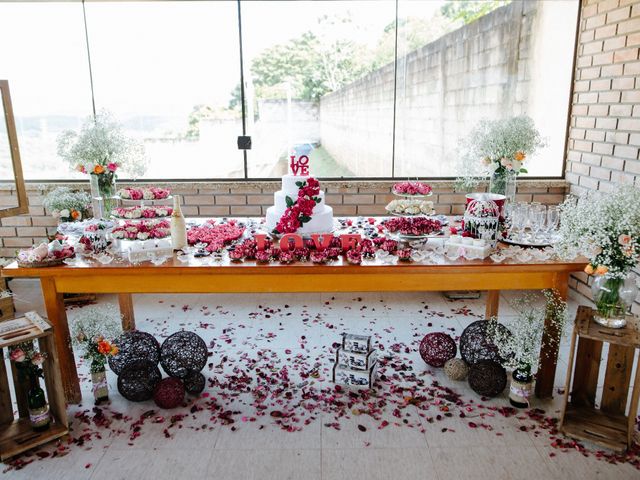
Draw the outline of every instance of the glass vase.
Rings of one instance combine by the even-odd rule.
[[[104,364],[93,362],[91,366],[91,370],[92,390],[94,398],[94,403],[97,405],[105,402],[109,400],[109,395],[108,384],[106,374],[106,370]]]
[[[520,369],[515,369],[512,374],[512,376],[509,393],[509,400],[512,406],[519,408],[524,408],[529,407],[530,404],[529,399],[533,390],[533,377],[530,372],[530,370]]]
[[[490,177],[489,192],[495,194],[504,195],[507,202],[511,203],[515,202],[517,173],[515,171],[502,168],[498,168]]]
[[[626,317],[630,312],[631,307],[637,295],[638,291],[636,283],[635,275],[630,273],[621,278],[604,275],[596,276],[592,285],[593,300],[596,305],[596,312],[594,315],[594,321],[603,326],[611,328],[622,328],[626,326],[627,322]]]
[[[90,174],[90,181],[93,210],[95,218],[108,218],[111,214],[111,212],[116,205],[116,175],[112,172],[106,172],[101,174]]]

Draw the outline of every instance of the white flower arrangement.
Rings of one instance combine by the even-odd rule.
[[[587,192],[577,199],[569,198],[560,207],[560,217],[559,240],[554,247],[559,257],[566,259],[572,259],[580,255],[586,256],[590,262],[585,271],[590,274],[606,275],[610,278],[622,279],[637,265],[640,258],[640,189],[633,186],[621,186],[611,193]]]
[[[64,159],[72,169],[89,174],[99,174],[108,173],[115,174],[117,170],[122,169],[134,178],[141,176],[146,170],[147,165],[142,144],[127,137],[123,132],[121,127],[108,112],[104,111],[97,114],[95,118],[91,117],[86,120],[79,133],[69,130],[62,132],[58,138],[58,155]]]
[[[53,217],[58,218],[62,221],[78,221],[82,220],[88,216],[88,212],[91,202],[91,198],[88,193],[80,191],[73,191],[69,188],[65,187],[58,187],[47,194],[43,202],[44,207],[51,212]]]
[[[461,145],[461,154],[460,177],[457,182],[464,187],[474,187],[478,179],[496,173],[503,173],[512,172],[517,175],[521,173],[529,173],[524,166],[525,158],[546,144],[543,140],[532,119],[525,115],[497,120],[484,120],[480,121]]]
[[[490,319],[487,332],[492,342],[498,349],[500,355],[503,359],[503,367],[521,371],[529,375],[535,374],[539,366],[541,347],[558,347],[568,319],[567,304],[559,298],[553,290],[545,290],[544,295],[547,306],[537,307],[535,297],[529,295],[521,298],[512,303],[513,308],[517,311],[517,318],[504,324],[508,329],[497,328],[498,322],[496,318]],[[549,337],[547,344],[543,344],[543,335],[547,316],[549,320],[549,332],[556,332],[555,336]]]

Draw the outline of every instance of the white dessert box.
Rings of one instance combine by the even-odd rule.
[[[490,243],[483,239],[476,239],[469,237],[463,237],[459,235],[451,235],[445,242],[444,246],[446,255],[451,257],[458,256],[458,255],[468,259],[483,259],[489,257],[493,251]]]
[[[377,363],[374,363],[369,370],[358,370],[352,369],[339,365],[336,363],[333,368],[333,373],[332,378],[334,383],[354,387],[361,387],[372,388],[373,384],[375,381]]]
[[[336,354],[336,362],[340,367],[344,367],[355,370],[368,370],[376,363],[377,357],[377,350],[371,350],[366,353],[358,353],[345,350],[341,347],[338,347]]]
[[[369,353],[372,348],[371,336],[367,335],[363,335],[344,333],[342,340],[342,349],[349,352],[356,353],[361,353],[365,354]]]

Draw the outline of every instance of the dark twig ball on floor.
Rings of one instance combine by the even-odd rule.
[[[460,338],[460,350],[462,358],[471,366],[481,360],[492,360],[502,362],[496,346],[488,337],[487,330],[489,326],[489,322],[484,320],[480,320],[472,323],[465,328]],[[496,328],[508,332],[508,329],[499,323]]]
[[[157,385],[153,394],[153,398],[155,402],[160,408],[167,409],[171,409],[180,406],[184,402],[185,394],[185,388],[181,379],[173,377],[169,377],[160,381]]]
[[[155,388],[160,381],[162,377],[161,373],[156,363],[148,360],[138,360],[126,366],[118,377],[118,383],[117,381],[118,390],[122,396],[128,400],[136,402],[148,400],[152,398]]]
[[[160,359],[160,345],[156,339],[149,333],[138,331],[128,331],[123,333],[114,340],[114,344],[118,347],[118,354],[114,356],[109,356],[108,359],[109,366],[116,375],[120,375],[123,370],[129,365],[139,360],[146,360],[151,362],[156,366]]]
[[[186,392],[191,395],[198,395],[204,390],[205,386],[206,380],[203,374],[199,372],[192,372],[185,377],[183,381]]]
[[[208,356],[208,350],[205,341],[193,332],[181,331],[173,334],[163,342],[160,353],[160,361],[163,368],[170,376],[184,378],[188,375],[194,372],[200,372],[206,364]]]
[[[428,364],[434,367],[440,367],[444,366],[445,362],[450,359],[455,357],[457,352],[457,347],[455,342],[448,334],[440,332],[434,332],[426,335],[423,339],[420,345],[420,354],[423,360]]]
[[[491,398],[499,395],[505,389],[507,382],[507,374],[505,369],[498,363],[492,360],[481,360],[470,367],[468,378],[469,385],[478,395]]]

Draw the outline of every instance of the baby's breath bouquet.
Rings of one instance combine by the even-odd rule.
[[[94,212],[94,215],[109,214],[115,205],[116,185],[117,172],[124,171],[134,178],[143,174],[146,169],[146,162],[143,145],[125,135],[120,125],[106,112],[100,112],[99,114],[86,120],[79,133],[69,130],[62,132],[58,138],[58,153],[69,165],[74,170],[90,175],[93,196],[102,198],[104,205],[104,212]]]
[[[58,187],[47,194],[42,205],[50,211],[53,216],[63,222],[71,222],[84,220],[88,217],[89,209],[91,202],[91,198],[88,193],[80,191],[73,191],[67,187]]]
[[[593,294],[599,314],[608,317],[623,315],[634,299],[636,290],[633,282],[628,279],[631,270],[637,265],[640,258],[640,188],[628,185],[618,187],[613,191],[608,193],[588,191],[578,198],[569,198],[560,207],[560,217],[559,240],[555,245],[555,250],[561,258],[571,259],[583,254],[590,261],[585,270],[588,275],[595,275]]]
[[[79,133],[68,129],[58,136],[58,153],[69,165],[73,169],[83,173],[101,175],[110,173],[114,175],[121,169],[135,178],[143,174],[146,169],[146,164],[143,145],[125,135],[120,124],[105,110],[93,117],[88,118],[83,125]]]
[[[504,367],[513,369],[509,397],[511,404],[517,407],[523,407],[528,406],[533,384],[533,377],[539,368],[541,351],[557,351],[567,320],[567,305],[554,290],[544,290],[545,306],[538,306],[538,299],[532,295],[527,295],[516,300],[512,304],[518,316],[509,322],[505,322],[506,328],[501,328],[496,318],[490,319],[487,331],[488,337],[497,348]],[[547,335],[545,336],[545,324],[547,328]]]
[[[83,358],[90,362],[91,373],[104,372],[107,357],[118,353],[118,348],[113,342],[121,331],[120,324],[121,315],[115,306],[109,305],[84,307],[78,314],[76,319],[72,324],[72,343],[84,349]]]
[[[545,145],[531,118],[523,115],[499,120],[481,120],[461,144],[462,172],[462,178],[458,180],[463,185],[473,181],[479,177],[491,176],[500,178],[510,174],[517,175],[521,173],[527,173],[524,163],[527,156],[533,154],[536,150]],[[504,185],[495,185],[499,189],[504,190]],[[495,191],[492,193],[504,193],[504,191]]]

